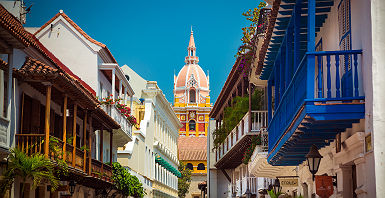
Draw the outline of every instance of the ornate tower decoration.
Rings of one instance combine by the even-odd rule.
[[[187,49],[187,55],[185,58],[185,64],[176,77],[174,73],[174,110],[184,126],[180,130],[180,136],[186,136],[193,137],[206,136],[209,118],[208,115],[212,107],[211,106],[209,92],[210,94],[209,83],[209,78],[198,64],[199,63],[199,59],[196,53],[196,49],[193,32],[191,29],[190,40]]]

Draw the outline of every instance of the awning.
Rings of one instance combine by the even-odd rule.
[[[181,173],[169,163],[164,159],[157,154],[155,158],[155,162],[157,163],[169,171],[173,174],[178,177],[181,177]]]

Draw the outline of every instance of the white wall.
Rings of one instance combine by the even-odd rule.
[[[98,48],[96,45],[84,40],[84,37],[80,36],[74,30],[63,17],[60,16],[52,22],[53,26],[52,32],[50,28],[46,28],[37,35],[37,37],[44,45],[50,51],[64,64],[75,74],[78,76],[89,85],[96,91],[98,90],[98,70],[97,53],[93,48],[97,49]],[[49,27],[50,25],[46,26]]]

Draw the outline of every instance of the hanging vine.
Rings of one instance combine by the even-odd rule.
[[[242,44],[238,49],[238,51],[236,55],[236,57],[243,55],[244,55],[249,51],[255,52],[256,50],[255,41],[256,37],[255,37],[257,32],[259,19],[260,15],[260,11],[266,6],[266,2],[263,1],[259,3],[258,7],[253,9],[249,9],[248,11],[243,13],[242,15],[245,16],[247,21],[251,22],[249,26],[242,28],[243,34],[242,39],[241,37]],[[255,53],[250,53],[253,54]]]

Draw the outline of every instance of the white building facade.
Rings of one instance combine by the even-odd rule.
[[[160,88],[155,81],[148,81],[142,78],[129,67],[125,65],[121,68],[129,78],[135,92],[133,110],[137,113],[137,117],[140,123],[140,128],[134,129],[133,134],[134,141],[127,144],[122,148],[119,148],[118,155],[118,160],[123,166],[127,166],[133,173],[138,175],[145,180],[145,184],[147,197],[178,197],[178,177],[180,174],[178,170],[179,162],[177,156],[177,151],[178,129],[182,126]]]
[[[115,59],[109,50],[106,45],[93,39],[88,35],[73,21],[61,10],[55,16],[38,29],[34,28],[27,28],[31,33],[65,65],[83,81],[89,85],[95,92],[100,101],[106,98],[121,99],[121,103],[131,106],[131,100],[134,93],[131,87]],[[121,128],[113,131],[112,136],[108,135],[105,131],[103,134],[103,148],[100,147],[100,143],[95,148],[96,157],[100,156],[102,148],[104,153],[102,161],[108,162],[117,160],[117,147],[123,146],[128,142],[132,140],[132,124],[120,111],[114,104],[106,104],[101,106],[115,121],[121,125]],[[95,138],[100,142],[100,131],[97,131]],[[110,153],[110,143],[114,141],[113,151]],[[110,140],[111,136],[114,139]]]

